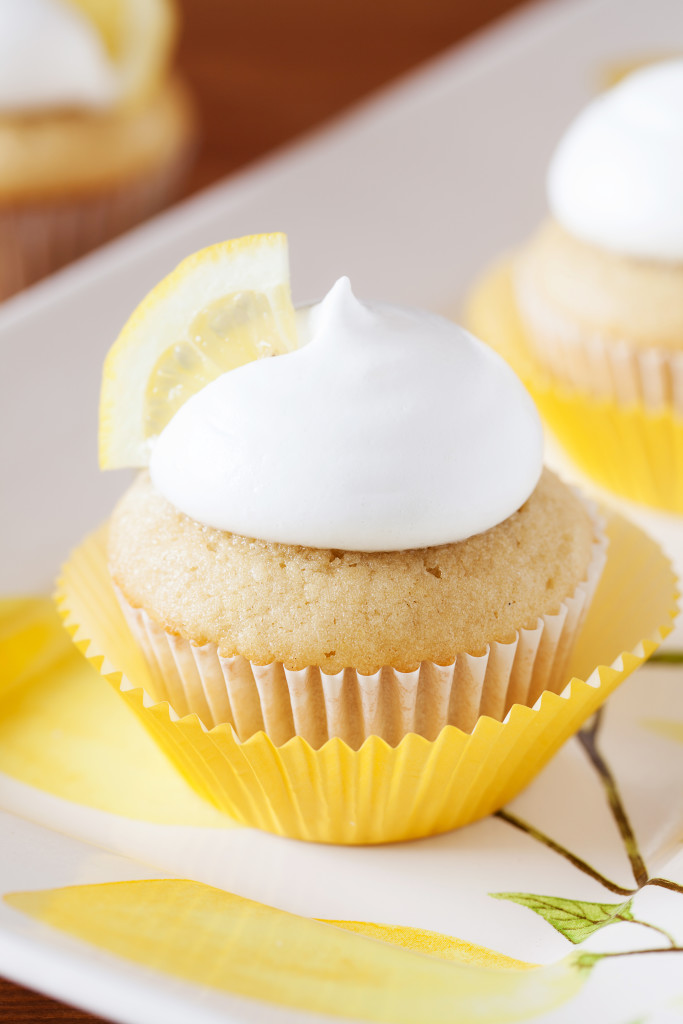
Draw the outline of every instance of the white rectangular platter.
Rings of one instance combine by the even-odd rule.
[[[325,128],[185,203],[0,307],[0,514],[5,540],[0,556],[0,595],[49,591],[62,558],[84,533],[103,519],[126,484],[126,474],[100,474],[96,458],[97,401],[102,359],[124,320],[146,291],[187,254],[216,240],[276,229],[289,234],[295,302],[319,297],[341,273],[351,276],[357,295],[453,312],[486,262],[525,237],[544,213],[544,165],[568,120],[601,85],[609,64],[679,50],[683,41],[683,4],[678,0],[550,0],[527,8],[430,64]],[[513,955],[548,964],[565,955],[567,943],[539,918],[530,922],[466,883],[473,864],[485,862],[500,887],[567,892],[576,880],[566,859],[535,860],[526,838],[494,818],[449,836],[389,849],[351,850],[305,846],[250,831],[151,825],[72,805],[0,774],[0,892],[132,879],[187,876],[304,916],[397,922],[481,942]],[[194,986],[105,954],[0,904],[0,973],[126,1024],[149,1022],[301,1021],[301,1012]],[[633,804],[635,829],[658,870],[683,874],[680,852],[683,748],[639,738],[637,772],[630,747],[647,684],[651,715],[678,724],[683,716],[675,669],[655,668],[639,673],[618,693],[606,740]],[[514,807],[564,844],[621,878],[629,876],[618,835],[573,740]],[[636,1019],[660,1022],[676,1019],[683,959],[671,956],[666,964],[636,970],[643,957],[612,964],[581,993],[581,1001],[533,1019],[628,1024]],[[661,901],[646,911],[683,944],[683,908]],[[600,885],[575,885],[577,898],[601,900]],[[499,860],[503,852],[516,866],[504,879]]]

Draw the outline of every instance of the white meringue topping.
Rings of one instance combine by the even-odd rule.
[[[570,233],[585,242],[632,257],[660,261],[683,261],[683,60],[671,60],[641,69],[588,105],[575,119],[557,147],[548,171],[548,200],[553,217]]]
[[[114,105],[122,91],[116,70],[94,25],[80,11],[61,0],[0,0],[0,113],[17,114],[67,108],[106,108]]]
[[[346,278],[341,278],[322,302],[308,312],[310,341],[293,353],[252,362],[222,375],[188,400],[165,427],[152,450],[150,469],[153,484],[174,506],[196,520],[220,529],[266,540],[314,547],[369,551],[396,550],[454,542],[489,529],[515,512],[534,490],[542,469],[542,430],[534,404],[518,378],[498,355],[451,321],[423,311],[357,301]]]

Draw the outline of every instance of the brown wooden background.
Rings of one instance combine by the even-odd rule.
[[[202,146],[188,185],[188,193],[201,188],[330,117],[379,86],[461,39],[520,4],[520,0],[179,0],[183,15],[183,32],[176,64],[194,92],[201,122]],[[0,979],[0,1023],[5,1024],[32,1024],[94,1022],[95,1018]]]

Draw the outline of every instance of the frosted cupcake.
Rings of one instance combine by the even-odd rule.
[[[57,601],[73,640],[120,695],[193,788],[239,822],[290,837],[346,844],[388,842],[435,834],[481,818],[511,800],[628,674],[652,652],[670,627],[673,583],[669,567],[654,545],[621,519],[599,524],[593,509],[542,468],[540,423],[528,394],[505,362],[461,328],[429,313],[358,301],[342,278],[320,304],[296,315],[291,303],[286,238],[276,234],[235,239],[193,254],[155,288],[134,312],[106,357],[100,409],[100,464],[105,468],[140,466],[141,472],[104,527],[85,539],[64,566]],[[633,556],[633,587],[622,586]]]
[[[683,60],[673,60],[641,69],[589,104],[569,128],[552,158],[546,184],[551,215],[532,239],[485,274],[473,289],[468,308],[468,326],[509,360],[529,388],[548,426],[580,473],[609,492],[661,510],[683,513],[683,125]]]
[[[122,0],[98,6],[74,0],[0,0],[0,273],[0,298],[7,296],[126,229],[163,207],[176,194],[188,161],[193,137],[193,118],[184,88],[168,75],[168,63],[175,32],[175,12],[168,0]]]
[[[548,171],[548,199],[551,218],[517,256],[514,267],[515,292],[522,321],[537,357],[558,382],[626,407],[640,402],[650,412],[669,408],[683,415],[683,60],[674,60],[640,69],[588,105],[568,129],[556,150]]]
[[[109,565],[128,621],[152,668],[155,700],[167,699],[179,716],[194,712],[207,728],[228,723],[243,741],[263,729],[279,745],[299,734],[315,748],[338,736],[356,749],[371,735],[395,744],[410,732],[433,740],[447,724],[471,731],[482,714],[502,721],[514,703],[533,705],[543,691],[564,688],[567,660],[604,564],[604,544],[594,517],[577,496],[542,467],[541,427],[531,399],[504,361],[460,328],[433,314],[358,302],[342,278],[321,303],[299,318],[299,351],[244,365],[217,378],[184,403],[152,444],[149,468],[125,495],[109,523]]]

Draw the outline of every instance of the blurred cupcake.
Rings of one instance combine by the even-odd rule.
[[[176,195],[189,159],[194,134],[192,113],[184,87],[167,73],[176,27],[175,10],[167,0],[113,0],[98,5],[82,0],[0,0],[0,298],[11,294],[158,211]]]
[[[290,836],[347,843],[390,841],[442,831],[491,813],[518,792],[629,671],[648,655],[666,627],[637,634],[638,651],[622,658],[617,640],[618,666],[602,672],[594,647],[584,656],[590,682],[571,677],[568,663],[605,564],[606,536],[594,510],[542,466],[541,428],[533,402],[507,364],[460,327],[427,312],[358,302],[342,278],[321,303],[295,316],[290,302],[285,239],[276,234],[237,240],[197,252],[154,290],[132,316],[106,359],[100,415],[101,464],[147,466],[116,508],[106,530],[86,540],[64,568],[59,602],[75,640],[123,696],[192,784],[238,820]],[[668,594],[670,579],[658,566],[656,585]],[[611,618],[620,604],[622,589],[607,598]],[[627,624],[640,623],[643,610],[629,610]],[[637,593],[650,594],[651,579]]]
[[[683,59],[642,68],[588,105],[568,129],[552,159],[548,174],[548,199],[552,217],[517,255],[514,266],[515,292],[522,321],[538,359],[558,381],[595,396],[612,399],[623,407],[637,402],[654,411],[669,407],[683,416]]]
[[[683,60],[671,60],[636,71],[588,105],[569,128],[550,162],[547,188],[551,217],[522,248],[486,274],[474,288],[468,308],[468,326],[507,358],[521,375],[553,433],[580,473],[611,493],[662,510],[683,513],[683,119]]]

